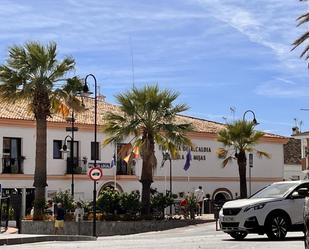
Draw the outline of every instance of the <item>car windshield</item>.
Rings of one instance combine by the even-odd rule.
[[[267,186],[266,188],[265,188],[261,190],[249,198],[265,198],[280,197],[284,197],[291,189],[295,188],[298,184],[299,183],[278,183]]]

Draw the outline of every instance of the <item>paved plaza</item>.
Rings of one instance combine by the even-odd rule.
[[[302,239],[303,233],[289,233],[285,241],[269,241],[266,236],[250,235],[243,241],[237,241],[233,240],[227,235],[220,231],[215,231],[215,223],[207,223],[198,225],[175,229],[157,232],[151,232],[139,234],[122,236],[101,237],[96,241],[61,242],[46,242],[17,245],[5,246],[5,248],[34,249],[85,249],[103,248],[116,249],[198,249],[221,249],[225,248],[246,249],[284,249],[282,248],[297,249],[304,248]]]

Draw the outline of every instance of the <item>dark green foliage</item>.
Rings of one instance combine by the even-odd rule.
[[[164,209],[169,206],[174,204],[174,198],[168,194],[158,193],[160,192],[155,192],[151,197],[151,206],[152,212],[155,218],[158,218],[163,219],[164,217]]]
[[[119,192],[112,189],[107,189],[103,191],[101,191],[99,196],[97,200],[97,206],[101,211],[106,213],[109,214],[114,214],[119,210],[120,204],[120,196]]]
[[[61,203],[63,207],[66,211],[74,211],[74,200],[71,194],[68,190],[64,191],[61,191],[57,192],[57,194],[52,198],[53,202],[57,204],[57,203]]]
[[[139,213],[141,208],[140,195],[138,191],[133,191],[130,193],[122,193],[120,196],[120,206],[121,210],[127,214],[134,216],[135,216]]]

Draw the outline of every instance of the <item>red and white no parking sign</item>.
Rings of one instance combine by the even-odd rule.
[[[101,169],[101,168],[94,167],[90,169],[88,175],[89,173],[89,177],[94,181],[97,181],[101,179],[103,175],[103,173]]]

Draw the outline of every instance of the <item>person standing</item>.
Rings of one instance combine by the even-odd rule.
[[[76,204],[76,208],[74,212],[75,221],[78,222],[83,220],[84,213],[84,209],[82,207],[80,202],[77,202]]]
[[[197,200],[198,206],[198,210],[197,215],[203,216],[202,215],[202,211],[204,196],[204,191],[202,190],[202,186],[199,186],[198,189],[196,189],[194,194]]]
[[[62,208],[62,203],[58,203],[57,205],[57,209],[55,211],[55,234],[63,234],[64,232],[64,223],[65,211],[63,207]]]
[[[54,206],[52,200],[48,200],[48,202],[46,212],[47,214],[53,216],[54,214]]]

